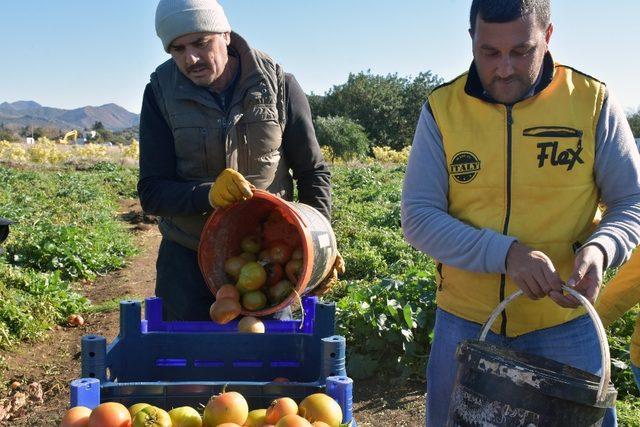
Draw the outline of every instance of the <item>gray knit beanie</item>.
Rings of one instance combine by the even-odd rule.
[[[156,10],[155,23],[157,36],[161,39],[165,51],[169,52],[169,46],[173,40],[186,34],[201,32],[210,32],[221,33],[230,32],[231,28],[221,5],[215,0],[160,0]]]

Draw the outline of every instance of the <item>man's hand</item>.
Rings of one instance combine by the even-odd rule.
[[[507,273],[522,291],[531,299],[539,299],[548,295],[557,303],[562,306],[566,306],[572,302],[561,291],[563,283],[556,271],[551,261],[543,252],[537,251],[525,245],[514,241],[509,250],[507,256]]]
[[[567,286],[571,287],[588,299],[591,304],[594,304],[597,298],[602,280],[604,264],[604,254],[596,245],[587,245],[576,254],[573,273],[567,281]],[[575,308],[580,305],[579,301],[570,295],[566,297],[570,302],[569,307]]]
[[[341,275],[345,273],[345,265],[343,257],[338,252],[333,266],[331,270],[324,279],[312,292],[313,295],[318,296],[322,296],[329,292],[333,286],[337,283],[338,279],[338,275]]]
[[[228,168],[221,172],[213,184],[209,193],[209,201],[212,207],[226,207],[236,202],[248,199],[253,196],[252,185],[238,172],[232,169]]]

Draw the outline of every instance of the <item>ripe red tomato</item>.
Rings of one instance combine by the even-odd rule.
[[[267,282],[266,280],[267,285],[274,285],[279,282],[283,278],[284,274],[284,270],[281,264],[269,263],[265,265],[265,269],[267,274]]]
[[[290,246],[283,242],[275,242],[269,249],[270,258],[273,262],[278,263],[283,265],[287,263],[291,257],[292,251]]]

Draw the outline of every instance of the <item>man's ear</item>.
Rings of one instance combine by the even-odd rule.
[[[545,40],[547,44],[547,46],[550,42],[551,37],[553,32],[553,24],[551,23],[550,22],[545,32]]]

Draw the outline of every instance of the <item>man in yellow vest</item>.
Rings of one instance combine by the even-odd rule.
[[[468,72],[432,91],[419,119],[405,178],[402,202],[402,221],[405,237],[414,247],[432,256],[437,264],[437,315],[427,371],[427,426],[442,426],[446,423],[456,370],[455,349],[462,340],[478,338],[480,327],[500,301],[520,288],[527,296],[512,302],[494,325],[488,341],[545,357],[595,373],[600,370],[600,352],[596,331],[576,299],[561,292],[564,282],[594,302],[597,296],[604,269],[622,264],[640,241],[640,158],[623,111],[611,98],[603,82],[554,61],[548,49],[553,29],[550,19],[550,0],[474,0],[471,5],[470,30],[474,60]],[[609,208],[596,229],[592,224],[600,198]],[[604,426],[616,425],[615,410],[608,410]]]

